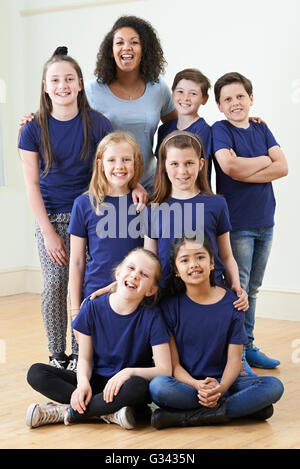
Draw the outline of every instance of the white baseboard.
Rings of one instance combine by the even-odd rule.
[[[4,296],[8,296],[17,294],[28,293],[36,293],[40,294],[42,290],[43,281],[42,280],[42,274],[40,268],[36,267],[22,267],[20,268],[11,269],[3,271],[0,271],[0,297]]]
[[[288,291],[272,289],[261,289],[258,295],[257,302],[257,309],[256,313],[257,317],[268,318],[283,320],[300,321],[300,291]],[[41,270],[37,267],[23,267],[4,271],[0,271],[0,296],[6,296],[25,293],[34,293],[41,294],[43,282]]]

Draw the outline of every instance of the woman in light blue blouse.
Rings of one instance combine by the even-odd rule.
[[[144,20],[133,16],[123,16],[117,20],[102,42],[98,53],[94,79],[90,80],[86,86],[87,99],[92,108],[101,111],[111,122],[115,130],[122,130],[132,133],[142,150],[144,161],[144,172],[141,183],[150,195],[153,191],[153,183],[156,165],[156,161],[153,151],[153,139],[159,123],[176,118],[176,113],[169,88],[160,76],[164,72],[165,61],[160,43],[154,30],[150,24]]]

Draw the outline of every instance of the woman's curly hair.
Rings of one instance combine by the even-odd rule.
[[[114,24],[110,32],[106,34],[100,46],[97,57],[96,67],[94,73],[98,80],[105,84],[111,84],[116,78],[116,66],[114,58],[112,55],[114,33],[121,28],[125,27],[129,27],[133,29],[139,34],[142,46],[142,56],[140,66],[140,73],[146,82],[157,82],[160,74],[164,72],[166,63],[161,45],[154,28],[146,20],[133,16],[121,16]]]

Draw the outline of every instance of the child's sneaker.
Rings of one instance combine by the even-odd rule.
[[[31,428],[35,428],[44,425],[63,422],[67,425],[69,424],[69,411],[70,405],[62,404],[54,404],[49,402],[41,405],[37,404],[32,404],[28,407],[26,415],[26,424]]]
[[[243,355],[241,363],[241,368],[239,374],[240,377],[247,376],[257,376],[257,374],[252,370],[247,361],[245,357]]]
[[[77,370],[78,355],[73,354],[69,356],[68,361],[69,359],[66,369],[72,371],[76,372]]]
[[[268,357],[256,347],[252,347],[251,349],[246,350],[246,357],[249,364],[254,367],[259,368],[270,369],[274,368],[280,364],[280,361]]]
[[[67,356],[65,355],[60,357],[50,356],[49,359],[49,364],[57,368],[64,369],[68,366],[68,362],[69,360]]]
[[[102,416],[101,415],[101,419],[105,421],[107,423],[115,423],[126,429],[133,429],[135,426],[135,416],[132,408],[128,406],[124,407],[114,413]]]

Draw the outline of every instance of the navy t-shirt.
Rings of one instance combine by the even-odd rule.
[[[211,148],[212,144],[211,139],[211,128],[206,122],[203,118],[199,118],[183,131],[191,132],[199,136],[203,144],[205,151],[205,157],[210,159],[211,153]],[[158,130],[157,141],[157,145],[155,154],[158,156],[158,151],[162,141],[167,135],[176,130],[178,130],[177,126],[178,120],[176,119],[174,120],[168,121],[161,125]]]
[[[88,259],[84,280],[83,293],[83,298],[89,295],[99,288],[106,286],[114,280],[113,275],[113,269],[122,261],[129,251],[139,246],[143,246],[143,239],[141,236],[139,221],[143,214],[136,214],[136,206],[134,206],[131,192],[127,195],[116,197],[107,196],[100,208],[101,215],[96,214],[91,205],[88,194],[84,194],[76,198],[73,207],[68,232],[73,235],[87,239]]]
[[[174,337],[178,350],[181,365],[192,376],[196,379],[205,379],[206,377],[221,378],[227,361],[227,350],[229,344],[244,344],[248,342],[248,338],[244,326],[244,313],[235,309],[232,303],[238,298],[231,290],[227,290],[223,298],[216,303],[205,305],[199,304],[190,299],[185,293],[172,297],[168,297],[163,300],[160,305],[168,327],[170,335]]]
[[[94,361],[93,368],[94,372],[103,376],[111,377],[123,369],[129,367],[152,367],[152,347],[164,343],[169,342],[170,337],[163,317],[159,308],[155,307],[150,308],[139,305],[137,309],[131,313],[126,315],[121,315],[115,312],[111,307],[109,301],[110,294],[105,294],[91,301],[88,298],[83,304],[78,315],[72,323],[72,327],[76,330],[92,337],[94,352]]]
[[[162,286],[164,287],[171,273],[170,258],[170,250],[172,242],[176,238],[181,238],[184,234],[188,235],[192,233],[200,235],[200,241],[203,242],[203,234],[209,237],[213,245],[215,261],[215,278],[218,283],[222,283],[221,278],[225,268],[219,256],[217,240],[218,236],[230,231],[231,229],[226,201],[222,196],[206,194],[200,194],[188,199],[183,200],[170,197],[168,202],[158,205],[154,210],[148,205],[148,222],[147,231],[144,232],[149,238],[158,240],[158,255],[161,261],[163,270],[163,279]]]
[[[217,192],[225,197],[227,202],[232,226],[232,231],[237,231],[274,226],[275,199],[271,182],[265,183],[249,183],[237,181],[228,176],[223,172],[215,158],[214,161],[216,172],[216,184]],[[214,153],[221,149],[233,149],[238,156],[248,158],[267,155],[270,148],[279,145],[265,123],[260,124],[251,122],[247,129],[239,128],[234,126],[226,120],[223,120],[215,123],[212,127],[213,149]]]
[[[91,126],[90,149],[89,155],[84,160],[81,156],[84,141],[83,126],[80,112],[73,119],[66,121],[60,121],[51,116],[49,118],[49,127],[50,143],[54,157],[54,161],[47,175],[43,175],[45,164],[41,142],[41,129],[36,119],[23,126],[20,138],[19,148],[25,150],[39,153],[40,181],[40,189],[47,213],[67,213],[71,212],[74,199],[85,191],[88,187],[91,177],[94,158],[97,145],[104,136],[113,131],[113,129],[108,119],[101,114],[95,111],[90,111]]]

